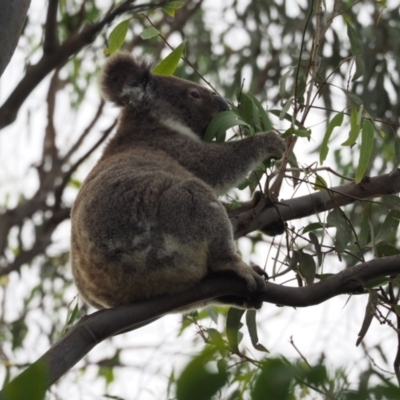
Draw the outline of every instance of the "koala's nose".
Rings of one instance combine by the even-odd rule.
[[[216,94],[214,94],[215,99],[218,105],[220,111],[226,111],[230,109],[229,105],[226,101],[225,99],[220,96]]]

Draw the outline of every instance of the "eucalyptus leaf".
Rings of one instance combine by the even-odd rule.
[[[367,120],[365,120],[363,125],[362,132],[361,146],[360,151],[360,155],[357,169],[356,170],[355,180],[357,184],[361,181],[364,176],[369,164],[373,148],[374,142],[374,129],[372,124]]]
[[[358,121],[358,117],[359,113],[358,112],[354,107],[351,112],[350,121],[350,131],[349,136],[347,140],[340,145],[345,146],[352,146],[355,144],[360,132],[361,128],[360,124]]]
[[[159,30],[154,27],[147,27],[140,35],[140,37],[145,40],[150,39],[159,35],[160,34]]]
[[[124,42],[128,31],[129,25],[131,18],[128,19],[123,21],[114,27],[109,36],[108,41],[109,45],[108,46],[105,50],[105,54],[110,55],[114,54],[116,52],[120,49]]]
[[[332,119],[329,123],[321,145],[320,154],[320,164],[322,165],[326,158],[329,151],[328,143],[331,135],[335,127],[339,127],[342,125],[344,113],[340,112],[332,118]]]
[[[375,290],[371,290],[369,296],[368,301],[365,312],[363,323],[359,333],[358,334],[358,338],[356,342],[356,346],[358,346],[361,342],[367,333],[373,318],[375,314],[376,307],[378,303],[378,294]]]
[[[317,254],[318,263],[318,267],[322,265],[322,253],[321,246],[317,237],[313,232],[309,232],[309,236],[310,240],[314,246],[315,250]]]
[[[335,241],[336,249],[339,255],[344,251],[351,238],[351,233],[352,235],[351,229],[343,213],[339,208],[334,208],[328,215],[327,219],[327,223],[331,226],[336,228],[336,232]]]
[[[355,58],[355,62],[356,70],[352,79],[354,81],[361,77],[365,71],[365,67],[363,57],[363,46],[360,35],[358,33],[351,25],[349,22],[347,25],[347,33],[350,41],[351,51]]]
[[[229,346],[230,350],[235,353],[239,353],[239,349],[238,346],[241,340],[241,336],[239,331],[243,325],[240,321],[245,311],[245,310],[235,308],[231,307],[228,312],[226,323],[226,332]]]
[[[179,45],[164,59],[153,69],[153,73],[161,75],[165,75],[168,76],[173,75],[176,69],[183,54],[186,44],[185,40]]]
[[[182,1],[171,1],[166,5],[162,7],[162,10],[168,15],[172,17],[174,17],[177,9],[181,8],[183,7],[185,3]]]
[[[315,276],[316,270],[316,266],[314,258],[309,254],[305,253],[301,250],[299,253],[300,258],[299,259],[299,269],[307,284],[309,285],[313,284]]]
[[[225,134],[226,130],[235,126],[244,126],[248,128],[254,134],[253,128],[247,123],[240,118],[235,112],[231,111],[224,111],[217,114],[211,121],[207,128],[204,137],[205,142],[210,142],[216,137],[221,138],[221,133]]]
[[[272,130],[272,125],[267,112],[257,98],[251,93],[247,93],[247,95],[253,102],[257,108],[259,114],[261,126],[261,130],[264,132],[267,132]]]
[[[256,310],[247,310],[246,313],[246,323],[249,333],[252,344],[255,349],[264,352],[269,352],[266,348],[266,347],[259,343],[256,320]]]

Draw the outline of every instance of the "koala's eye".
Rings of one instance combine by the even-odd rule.
[[[191,90],[190,94],[193,98],[198,99],[200,98],[200,96],[199,92],[195,89],[194,89],[192,90]]]

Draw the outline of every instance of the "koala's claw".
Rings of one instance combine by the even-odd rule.
[[[269,279],[269,277],[267,273],[260,267],[258,265],[254,265],[250,267],[259,275],[262,276],[267,280]]]
[[[246,275],[242,274],[242,276],[246,281],[248,290],[250,294],[251,299],[250,303],[254,303],[255,299],[258,303],[260,301],[259,299],[260,295],[265,291],[266,287],[266,279],[267,275],[264,270],[263,270],[258,266],[254,266],[248,267],[247,265],[246,270]]]

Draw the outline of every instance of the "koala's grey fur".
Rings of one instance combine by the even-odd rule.
[[[265,287],[264,278],[254,269],[245,264],[236,252],[231,226],[225,210],[217,196],[240,182],[253,167],[266,158],[280,159],[286,147],[279,136],[273,133],[264,133],[237,141],[222,143],[206,143],[202,141],[206,129],[213,116],[229,108],[224,99],[205,88],[191,82],[173,77],[153,75],[145,63],[136,61],[130,54],[121,53],[112,57],[105,66],[102,78],[102,87],[105,97],[122,107],[117,133],[109,142],[101,158],[85,181],[78,195],[72,211],[72,265],[75,282],[84,299],[96,308],[108,308],[165,294],[172,294],[190,289],[208,274],[222,272],[234,273],[246,281],[250,292],[255,293]],[[246,307],[260,307],[261,302],[235,298],[234,304]]]

